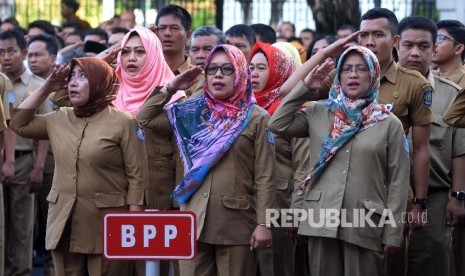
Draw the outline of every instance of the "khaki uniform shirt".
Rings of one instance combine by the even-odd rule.
[[[197,237],[199,241],[212,244],[231,245],[248,245],[252,234],[257,224],[266,224],[266,209],[276,208],[276,190],[274,149],[272,136],[266,128],[269,117],[268,112],[256,106],[249,123],[234,142],[228,151],[214,167],[210,170],[201,186],[189,200],[181,206],[181,210],[189,210],[196,213],[197,221]],[[152,115],[155,121],[161,116],[167,117],[163,107],[170,97],[167,93],[155,92],[151,101],[153,107]],[[139,115],[140,123],[146,124]]]
[[[455,98],[460,88],[456,83],[434,75],[430,72],[428,79],[434,90],[432,106],[434,121],[432,125],[430,139],[430,178],[428,191],[429,193],[441,190],[449,191],[452,187],[452,159],[461,155],[465,154],[465,129],[458,129],[448,125],[444,122],[442,117]]]
[[[465,88],[465,67],[461,67],[445,78],[457,84],[461,88]],[[434,75],[439,75],[438,73],[440,72],[436,71],[432,73],[436,74]]]
[[[420,126],[429,124],[433,122],[433,118],[431,108],[432,94],[432,90],[430,85],[427,81],[419,72],[401,67],[393,61],[385,75],[381,79],[380,83],[379,96],[378,100],[380,104],[393,104],[393,108],[392,112],[399,118],[403,125],[405,133],[409,132],[410,127],[415,126]],[[336,73],[334,69],[330,75],[331,82],[327,82],[322,92],[326,92],[326,98]]]
[[[304,210],[312,213],[311,221],[317,223],[325,219],[325,215],[320,216],[320,210],[348,210],[344,220],[349,223],[353,223],[356,216],[354,209],[365,211],[366,215],[370,209],[374,212],[371,218],[377,227],[370,227],[366,223],[364,227],[347,227],[331,226],[313,227],[307,220],[300,223],[299,234],[320,237],[337,238],[370,250],[383,251],[383,244],[400,246],[403,239],[403,232],[402,213],[406,208],[409,183],[409,167],[408,148],[401,123],[392,113],[388,118],[354,136],[351,140],[339,149],[322,174],[311,186],[306,189],[304,196]],[[321,102],[299,112],[299,107],[308,100],[315,100],[317,95],[312,94],[301,81],[289,95],[285,97],[270,121],[270,129],[277,134],[295,137],[311,137],[311,165],[314,166],[318,159],[321,145],[335,116]],[[391,211],[395,226],[388,224],[378,227],[381,216],[385,211]]]
[[[146,155],[143,141],[144,137],[135,119],[127,113],[118,111],[112,107],[108,107],[91,117],[85,118],[78,118],[74,115],[73,108],[63,107],[56,111],[43,115],[34,116],[35,110],[21,109],[13,116],[10,125],[17,133],[26,137],[37,139],[49,139],[54,153],[56,165],[52,188],[47,198],[49,205],[46,240],[46,249],[51,250],[56,248],[67,223],[71,225],[70,252],[90,254],[101,254],[103,249],[102,217],[104,212],[110,210],[127,210],[129,205],[144,205],[144,193],[148,185]]]
[[[14,91],[14,96],[11,100],[11,97],[7,95],[7,98],[10,104],[12,104],[15,109],[28,97],[37,89],[41,86],[44,80],[32,74],[25,70],[21,76],[17,80],[13,81]],[[16,145],[15,149],[23,151],[31,150],[35,149],[34,141],[17,134],[16,139]],[[44,114],[48,113],[52,111],[52,104],[47,100],[40,106],[38,110],[38,114]]]
[[[444,122],[445,122],[450,125],[459,128],[465,128],[465,89],[462,89],[456,97],[454,101],[445,114],[443,118]]]
[[[2,73],[0,73],[0,98],[2,102],[0,106],[1,111],[0,114],[1,118],[0,119],[0,131],[4,131],[7,127],[5,120],[6,121],[10,120],[10,113],[7,95],[12,96],[14,96],[14,89],[12,84],[8,77]]]

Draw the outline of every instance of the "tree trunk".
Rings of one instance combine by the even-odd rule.
[[[286,0],[274,0],[272,1],[271,2],[271,16],[269,24],[271,26],[274,28],[276,28],[278,24],[282,17],[283,9],[283,5],[285,1]]]
[[[311,8],[315,22],[316,27],[316,31],[322,33],[328,33],[335,34],[339,26],[343,24],[350,24],[357,28],[359,27],[361,15],[360,16],[359,0],[307,0],[307,1]]]
[[[252,0],[239,0],[239,1],[241,5],[242,13],[244,17],[243,24],[250,25],[252,20],[252,12],[251,14],[252,8]]]

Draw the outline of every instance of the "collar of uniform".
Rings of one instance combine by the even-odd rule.
[[[465,68],[463,67],[461,67],[459,68],[447,77],[447,79],[455,83],[460,83],[460,80],[465,77]]]
[[[25,69],[18,79],[12,81],[12,83],[16,83],[16,82],[20,81],[25,85],[27,85],[28,84],[30,79],[32,76],[32,74],[30,73]]]
[[[430,70],[428,73],[427,77],[426,77],[428,82],[431,86],[432,88],[434,93],[435,85],[435,80],[433,72]]]
[[[396,62],[392,61],[392,62],[388,69],[383,77],[384,78],[385,78],[390,82],[394,84],[396,82],[396,78],[398,69],[398,64],[397,66]]]
[[[185,62],[179,67],[175,70],[172,72],[176,75],[178,75],[184,72],[190,68],[191,68],[190,57],[189,59],[186,55],[185,58]]]

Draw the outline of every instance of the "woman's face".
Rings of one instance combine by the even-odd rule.
[[[86,74],[79,65],[75,65],[71,72],[68,84],[68,92],[69,98],[73,106],[82,106],[86,105],[89,100],[89,82]]]
[[[327,40],[325,39],[321,39],[316,42],[315,43],[313,48],[312,51],[311,55],[313,56],[314,55],[320,50],[328,46],[329,44]]]
[[[218,99],[224,100],[233,95],[234,91],[234,80],[235,76],[234,72],[235,70],[233,65],[224,51],[216,51],[212,56],[211,62],[205,70],[207,78],[208,85],[208,89],[213,96]]]
[[[133,77],[137,75],[141,70],[146,62],[147,56],[146,51],[138,34],[129,38],[121,53],[121,60],[122,68],[129,76]]]
[[[367,93],[370,86],[370,71],[368,66],[360,54],[356,53],[349,53],[345,59],[340,72],[341,87],[346,96],[351,99],[357,99],[361,97]]]
[[[255,54],[252,58],[251,62],[249,64],[249,68],[251,72],[252,85],[252,89],[253,93],[257,93],[261,92],[265,89],[269,76],[270,71],[268,62],[265,55],[261,52]]]

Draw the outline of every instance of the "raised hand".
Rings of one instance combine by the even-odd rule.
[[[109,48],[104,51],[101,52],[95,57],[99,58],[108,63],[111,63],[117,57],[118,53],[122,50],[121,43],[122,42],[117,42]]]
[[[303,80],[308,89],[313,90],[318,90],[322,88],[325,82],[325,80],[328,75],[334,67],[334,63],[331,59],[327,59],[323,64],[319,65],[318,65],[312,70],[310,72]]]
[[[51,74],[46,80],[43,85],[46,89],[48,93],[49,93],[60,90],[64,88],[66,88],[68,81],[68,76],[70,69],[68,65],[56,65],[53,69]]]
[[[323,51],[325,57],[335,58],[339,56],[348,48],[353,45],[354,42],[358,36],[360,32],[361,31],[357,31],[348,36],[344,38],[339,39],[333,43],[322,49],[319,51]]]
[[[195,66],[178,75],[166,86],[172,91],[182,90],[186,90],[190,87],[195,83],[198,76],[202,73],[203,69],[199,66]]]

